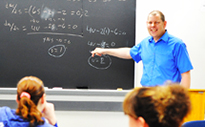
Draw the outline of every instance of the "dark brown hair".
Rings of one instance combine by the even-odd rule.
[[[42,115],[40,111],[37,109],[37,105],[39,100],[43,95],[45,93],[44,89],[44,85],[42,81],[38,78],[33,76],[26,76],[19,81],[17,85],[17,99],[19,103],[18,102],[18,107],[16,111],[16,114],[21,116],[26,120],[30,121],[30,126],[33,127],[37,125],[39,125],[44,124],[44,120],[41,119]],[[31,98],[24,97],[20,98],[22,92],[26,92],[30,94]]]
[[[136,88],[127,94],[123,103],[123,107],[124,113],[136,119],[140,116],[144,118],[149,127],[179,127],[185,116],[190,112],[191,108],[191,104],[188,93],[188,90],[182,86],[178,84],[170,84],[170,85],[151,87],[146,87]]]

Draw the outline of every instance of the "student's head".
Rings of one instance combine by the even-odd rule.
[[[178,84],[170,84],[170,85],[151,87],[146,87],[136,88],[127,94],[123,103],[123,107],[124,113],[128,115],[129,117],[129,123],[130,127],[178,127],[180,126],[183,119],[189,112],[191,107],[191,103],[189,97],[187,89],[183,87]]]
[[[43,110],[45,102],[45,96],[44,85],[42,81],[38,78],[33,76],[26,76],[19,81],[17,85],[17,99],[18,107],[16,111],[16,113],[29,121],[30,121],[30,125],[33,126],[36,124],[43,124],[44,122],[41,118],[42,116],[41,111]]]
[[[158,41],[165,32],[165,30],[167,22],[165,21],[165,17],[163,13],[157,10],[153,10],[155,11],[150,12],[147,19],[147,27],[149,34],[153,37],[155,41]]]

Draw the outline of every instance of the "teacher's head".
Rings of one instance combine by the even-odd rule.
[[[124,113],[128,115],[129,117],[129,126],[132,127],[180,127],[184,117],[187,115],[191,108],[191,104],[188,93],[188,90],[178,84],[173,84],[169,85],[152,87],[146,87],[136,88],[127,94],[123,103],[123,107]]]
[[[165,17],[163,13],[161,11],[155,10],[151,12],[150,12],[147,19],[147,28],[150,35],[154,38],[155,42],[156,42],[162,37],[165,32],[165,30],[167,22],[165,21]]]

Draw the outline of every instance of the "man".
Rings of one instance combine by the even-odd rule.
[[[153,10],[155,11],[150,12],[148,16],[147,23],[147,27],[148,31],[151,36],[148,37],[143,40],[137,45],[130,48],[125,47],[123,48],[109,48],[105,49],[101,48],[97,48],[91,52],[93,57],[95,54],[100,56],[106,54],[125,59],[134,59],[137,63],[142,60],[143,64],[143,73],[141,81],[141,85],[149,87],[150,86],[163,85],[165,81],[170,80],[173,82],[181,82],[181,85],[187,88],[190,88],[190,72],[193,68],[186,47],[185,43],[180,39],[173,36],[168,33],[166,29],[167,22],[164,17],[163,13],[157,10]]]

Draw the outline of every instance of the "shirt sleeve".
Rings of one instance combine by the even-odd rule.
[[[193,67],[191,61],[189,57],[188,51],[187,51],[185,43],[180,43],[175,50],[176,54],[175,52],[175,58],[176,64],[181,74],[182,73],[183,73],[193,69]]]
[[[130,54],[133,60],[138,63],[141,59],[142,61],[141,56],[141,44],[140,43],[137,45],[132,47],[130,51]]]

